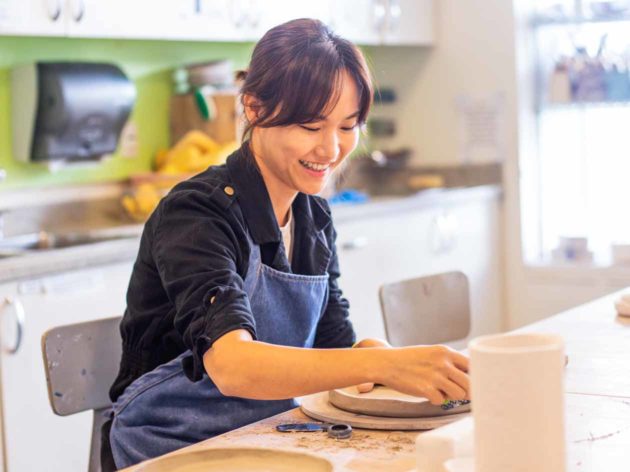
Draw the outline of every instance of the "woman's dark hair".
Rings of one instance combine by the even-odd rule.
[[[355,81],[359,94],[358,124],[365,124],[372,101],[373,89],[368,67],[361,51],[352,43],[334,34],[320,20],[298,19],[277,26],[268,31],[255,46],[248,71],[240,71],[236,77],[244,81],[241,90],[242,101],[247,94],[255,99],[258,115],[254,121],[247,123],[244,136],[255,127],[269,127],[308,123],[321,120],[336,105],[340,94],[342,75],[345,70]]]

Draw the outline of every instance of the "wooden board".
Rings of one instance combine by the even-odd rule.
[[[297,470],[308,472],[333,472],[333,465],[327,459],[302,452],[286,451],[275,449],[253,448],[234,448],[211,449],[190,451],[183,454],[169,456],[148,462],[136,469],[139,472],[251,472],[259,471],[266,472],[292,472]]]
[[[468,413],[462,413],[445,416],[418,418],[400,418],[382,417],[359,414],[337,408],[328,402],[328,392],[319,393],[302,398],[301,409],[306,415],[315,419],[329,423],[344,423],[359,428],[382,430],[424,430],[433,429],[450,423],[465,417]]]
[[[470,411],[470,404],[456,407],[449,410],[445,410],[438,406],[432,404],[425,398],[408,395],[384,386],[376,386],[372,391],[365,393],[359,393],[355,386],[329,391],[329,401],[333,406],[346,411],[373,416],[397,418],[421,418],[446,416]]]

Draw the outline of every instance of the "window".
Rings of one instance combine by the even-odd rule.
[[[521,164],[524,169],[522,181],[524,257],[527,264],[555,263],[608,265],[630,263],[630,216],[630,1],[540,1],[532,27],[535,41],[537,149],[536,157],[522,158]]]

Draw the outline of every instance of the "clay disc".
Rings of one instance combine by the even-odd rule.
[[[422,418],[446,416],[470,411],[470,404],[458,406],[449,410],[444,410],[439,406],[433,405],[425,398],[407,395],[387,387],[377,385],[373,390],[367,393],[359,393],[355,386],[329,391],[329,403],[340,409],[356,413],[374,416],[400,418]]]
[[[314,419],[330,423],[345,423],[357,428],[384,430],[395,430],[399,431],[412,430],[427,430],[437,428],[466,417],[468,413],[453,414],[445,416],[418,418],[400,418],[382,417],[359,414],[337,408],[328,401],[328,392],[323,392],[302,398],[301,410],[308,416]]]
[[[331,462],[324,458],[300,452],[260,448],[236,448],[199,449],[154,460],[134,469],[138,472],[254,472],[292,472],[297,470],[308,472],[330,472],[334,470]]]

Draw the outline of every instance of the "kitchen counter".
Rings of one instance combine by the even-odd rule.
[[[627,374],[630,363],[630,319],[616,316],[613,303],[619,294],[616,293],[570,310],[532,325],[522,328],[517,332],[546,332],[563,334],[566,344],[566,352],[569,358],[565,389],[568,472],[625,472],[630,462],[630,448],[626,447],[630,440],[630,380]],[[275,425],[282,423],[312,421],[298,409],[289,411],[202,442],[173,453],[199,449],[242,446],[281,448],[308,452],[327,457],[335,466],[337,471],[371,471],[410,472],[415,470],[415,442],[418,432],[357,430],[349,440],[334,440],[321,433],[280,433],[275,431]],[[131,472],[138,467],[130,467],[123,472]]]
[[[143,226],[139,224],[134,226],[124,226],[130,237],[120,239],[68,248],[43,250],[19,256],[0,258],[0,283],[34,277],[44,276],[48,274],[135,259]],[[435,189],[423,191],[406,197],[379,197],[362,204],[337,204],[332,206],[332,214],[335,222],[339,223],[371,217],[390,215],[424,207],[447,206],[452,203],[474,199],[495,199],[500,197],[501,187],[494,185],[476,187],[456,189]],[[54,231],[78,230],[78,221],[69,221],[61,226],[54,227]],[[83,220],[88,229],[93,229],[91,221],[97,221],[100,226],[115,219],[100,218],[96,215],[89,220]]]
[[[363,218],[390,215],[394,213],[401,213],[406,211],[439,206],[447,206],[461,201],[496,199],[502,195],[501,187],[497,185],[486,185],[474,187],[463,188],[433,189],[426,190],[407,196],[385,197],[375,197],[365,203],[353,204],[340,203],[331,206],[332,214],[335,222],[339,223]]]

